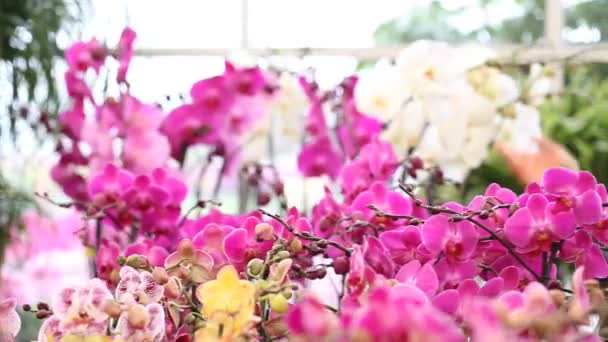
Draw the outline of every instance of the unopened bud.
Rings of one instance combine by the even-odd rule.
[[[271,197],[268,193],[262,192],[257,195],[257,204],[261,206],[263,206],[269,203],[271,199]]]
[[[293,295],[293,291],[290,290],[290,289],[286,289],[281,292],[281,295],[287,299],[290,299]]]
[[[125,265],[126,261],[126,257],[121,255],[119,256],[118,256],[117,260],[118,264],[122,266]]]
[[[136,269],[145,268],[149,267],[149,263],[146,257],[141,255],[135,254],[131,255],[126,258],[125,264],[132,267]]]
[[[274,183],[273,187],[273,191],[278,195],[282,195],[284,192],[284,184],[280,181],[278,181]]]
[[[180,278],[187,281],[188,280],[190,280],[191,271],[189,268],[182,265],[181,264],[178,268],[177,273]]]
[[[270,224],[266,223],[259,223],[254,227],[256,237],[259,239],[264,240],[270,240],[273,238],[274,230],[274,229]]]
[[[301,240],[297,238],[294,238],[290,241],[289,246],[290,250],[294,253],[292,254],[298,254],[303,248],[303,244]]]
[[[273,295],[270,299],[270,305],[273,311],[277,312],[278,313],[283,313],[287,311],[289,307],[289,304],[287,300],[283,295],[279,294],[277,295]]]
[[[171,277],[168,282],[164,285],[164,293],[168,298],[173,299],[179,298],[181,295],[181,284],[177,278],[173,277]]]
[[[444,182],[444,175],[443,171],[439,168],[438,167],[435,171],[435,180],[437,184],[443,184]]]
[[[184,240],[181,240],[178,246],[177,250],[179,254],[182,258],[192,258],[194,254],[195,250],[191,240],[187,239],[182,239]]]
[[[326,276],[327,272],[325,268],[323,267],[316,269],[308,273],[310,279],[322,279]]]
[[[23,311],[27,312],[31,311],[31,306],[29,304],[26,304],[22,305],[22,307]]]
[[[37,305],[37,309],[40,310],[45,310],[50,311],[49,305],[45,303],[41,302],[40,301]]]
[[[276,258],[280,260],[286,259],[290,257],[290,253],[288,251],[282,250],[284,251],[280,251],[276,254]]]
[[[417,157],[413,157],[410,161],[411,169],[417,170],[418,169],[422,169],[424,166],[424,164],[421,158],[416,156]]]
[[[146,309],[143,305],[132,305],[128,310],[128,319],[129,325],[133,328],[137,329],[141,329],[145,328],[148,323],[150,318],[148,313]]]
[[[333,265],[334,270],[336,274],[343,275],[347,274],[349,272],[350,268],[350,263],[347,257],[345,256],[339,256],[334,260]]]
[[[190,324],[194,323],[197,317],[192,313],[189,313],[185,318],[185,322],[186,324]]]
[[[562,290],[554,289],[549,291],[554,303],[557,307],[561,307],[564,302],[565,302],[566,298],[565,294]]]
[[[109,300],[105,303],[104,308],[104,312],[113,318],[118,318],[120,315],[122,311],[119,304],[114,300]]]
[[[517,202],[513,202],[509,207],[509,215],[511,215],[515,213],[520,207],[519,203]]]
[[[152,273],[152,275],[156,283],[160,284],[158,285],[163,285],[167,283],[169,279],[169,276],[167,272],[164,268],[160,267],[155,267]]]
[[[247,265],[247,273],[251,276],[256,277],[260,275],[264,268],[264,261],[258,258],[253,258],[255,259],[250,260]]]
[[[50,317],[52,314],[52,312],[45,310],[40,310],[36,312],[36,318],[39,319],[44,319]]]

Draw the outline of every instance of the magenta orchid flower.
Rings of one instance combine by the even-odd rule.
[[[608,276],[608,264],[601,249],[597,244],[593,243],[592,239],[588,232],[579,229],[571,238],[566,240],[562,243],[559,255],[564,262],[574,262],[577,268],[584,268],[584,279],[597,278],[603,278]]]
[[[258,241],[255,231],[256,226],[262,222],[262,221],[254,217],[248,217],[243,223],[241,228],[236,228],[225,236],[223,243],[223,248],[228,259],[233,265],[237,265],[242,269],[248,261],[254,258],[263,258],[266,253],[272,248],[272,240]]]
[[[422,242],[428,251],[437,256],[442,252],[450,262],[457,262],[469,260],[473,254],[477,245],[479,234],[471,222],[465,221],[451,222],[448,215],[434,215],[425,221],[421,229]]]
[[[133,57],[134,53],[133,43],[137,36],[135,31],[130,28],[131,27],[126,27],[121,34],[117,49],[118,58],[119,62],[119,68],[117,74],[117,82],[125,82],[129,66]]]
[[[322,136],[304,145],[298,157],[298,167],[304,176],[309,177],[318,177],[324,175],[328,175],[330,178],[335,179],[340,171],[340,168],[342,164],[342,158],[334,148],[328,136]]]
[[[107,51],[97,39],[94,38],[87,42],[77,42],[66,49],[65,54],[66,59],[69,69],[80,72],[85,72],[91,67],[97,74],[105,62]]]
[[[381,287],[371,290],[367,296],[365,303],[360,307],[346,314],[343,323],[350,333],[350,338],[355,339],[359,336],[364,336],[374,341],[398,341],[407,339],[412,335],[422,340],[453,341],[466,341],[461,331],[448,317],[431,305],[423,292],[414,287],[408,286],[397,286],[395,287]],[[416,315],[409,315],[409,319],[404,321],[402,317],[409,312],[416,312]]]
[[[336,316],[332,314],[318,298],[309,293],[304,296],[297,304],[291,307],[287,315],[286,320],[287,324],[292,335],[296,337],[309,339],[328,338],[335,333],[338,323]]]
[[[549,202],[545,196],[540,194],[533,194],[527,199],[526,206],[520,208],[506,221],[505,228],[506,237],[523,253],[533,252],[538,250],[543,251],[549,251],[552,243],[560,239],[565,239],[569,237],[573,234],[576,227],[576,221],[574,215],[569,211],[559,211],[555,213],[555,203]]]
[[[377,274],[380,274],[387,278],[393,278],[395,271],[395,266],[390,257],[388,252],[379,239],[373,236],[367,236],[363,243],[363,253],[365,261]]]
[[[214,261],[214,267],[218,269],[229,262],[224,251],[224,240],[228,234],[234,230],[234,227],[227,225],[219,225],[215,223],[209,223],[202,228],[192,239],[193,245],[197,248],[211,255]]]
[[[399,265],[403,265],[415,259],[421,260],[425,260],[425,255],[420,253],[419,252],[419,247],[422,242],[420,231],[417,226],[406,226],[396,229],[387,231],[380,233],[379,238],[380,240],[389,252],[394,262]]]
[[[395,277],[399,282],[415,286],[424,292],[429,297],[433,296],[438,289],[439,283],[437,275],[432,265],[428,263],[423,265],[417,260],[413,260],[402,266],[398,271]]]
[[[413,205],[411,199],[404,196],[401,192],[390,190],[383,182],[376,182],[370,185],[369,190],[361,193],[356,197],[350,207],[351,214],[358,218],[365,219],[380,224],[384,224],[391,220],[389,217],[380,216],[376,215],[376,212],[367,207],[373,205],[380,210],[390,214],[401,215],[407,215],[411,214]]]
[[[602,207],[601,199],[599,195],[596,191],[597,182],[595,178],[590,172],[584,171],[577,172],[564,168],[550,168],[543,173],[542,184],[545,191],[553,195],[557,196],[556,200],[557,204],[554,210],[565,211],[572,209],[576,218],[577,224],[592,224],[598,222],[600,218]]]
[[[313,224],[313,229],[315,234],[320,237],[327,238],[333,235],[338,228],[339,222],[342,216],[342,208],[329,189],[330,188],[324,187],[325,196],[313,207],[312,212],[311,221]]]

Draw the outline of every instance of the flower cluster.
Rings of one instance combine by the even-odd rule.
[[[403,86],[381,82],[372,87],[366,77],[349,77],[331,92],[322,92],[311,77],[292,78],[305,96],[293,98],[310,108],[304,120],[298,167],[305,176],[328,176],[335,184],[326,187],[324,195],[309,212],[288,205],[277,166],[245,161],[239,175],[258,190],[257,202],[266,209],[232,214],[217,209],[218,201],[197,199],[193,208],[184,208],[188,192],[199,193],[185,184],[183,171],[166,162],[170,156],[183,163],[188,146],[200,144],[211,146],[211,157],[220,156],[224,163],[219,176],[226,174],[247,137],[258,137],[250,131],[269,120],[263,110],[279,105],[284,99],[275,84],[290,83],[256,67],[238,67],[227,62],[224,74],[195,83],[189,101],[164,117],[155,107],[142,104],[126,91],[114,102],[107,100],[95,110],[94,133],[81,128],[80,115],[67,114],[65,132],[72,150],[63,153],[52,174],[74,201],[60,205],[74,209],[88,222],[78,235],[94,255],[94,278],[62,289],[50,304],[24,305],[22,310],[44,320],[37,341],[268,341],[280,339],[338,341],[599,341],[605,308],[603,290],[596,278],[608,278],[608,264],[603,252],[608,244],[608,191],[588,172],[557,168],[547,169],[541,181],[529,185],[521,195],[494,183],[468,203],[434,203],[435,198],[421,196],[418,173],[423,170],[431,176],[426,183],[441,182],[448,165],[475,154],[467,150],[480,142],[467,135],[494,132],[498,111],[508,112],[518,95],[512,95],[511,79],[494,68],[469,59],[464,67],[449,67],[459,60],[452,48],[420,42],[404,52],[396,66],[377,66]],[[74,103],[96,103],[83,80],[87,70],[100,71],[109,52],[94,40],[74,45],[68,51],[68,84]],[[420,138],[405,137],[405,146],[386,138],[400,119],[386,121],[389,116],[410,113],[414,108],[424,116]],[[13,299],[0,302],[0,337],[12,340],[20,328]],[[117,81],[127,87],[126,73],[132,53],[133,31],[126,30],[115,54],[120,63]],[[455,136],[440,143],[458,152],[441,159],[427,157],[429,136],[449,131]],[[313,281],[340,278],[333,298],[324,298],[310,289]],[[144,142],[144,148],[129,152],[128,139],[152,133],[166,147]],[[399,100],[381,98],[365,103],[365,94],[385,87]],[[90,142],[91,152],[85,157],[78,147],[82,141]],[[270,212],[270,198],[279,197],[278,214]],[[118,154],[112,146],[114,140],[124,142]],[[406,119],[408,129],[413,128],[417,119]],[[421,158],[415,157],[401,149],[414,150]],[[452,82],[456,92],[443,92]],[[110,140],[97,137],[109,133]]]
[[[392,143],[397,153],[402,155],[411,151],[431,165],[439,165],[450,179],[461,182],[470,170],[477,167],[482,163],[495,136],[499,133],[499,139],[510,144],[517,150],[528,151],[536,146],[533,139],[540,136],[540,117],[537,110],[521,101],[528,94],[522,94],[515,80],[495,67],[486,63],[492,55],[491,51],[468,48],[455,48],[441,42],[419,41],[412,44],[401,52],[393,66],[381,60],[374,68],[361,73],[355,91],[355,103],[361,111],[382,119],[388,124],[381,136]]]
[[[76,43],[66,50],[66,59],[68,63],[68,70],[64,76],[69,95],[72,100],[71,108],[61,113],[58,128],[65,137],[57,148],[60,154],[60,159],[51,172],[52,178],[63,187],[65,193],[76,200],[88,200],[87,181],[91,173],[99,170],[109,163],[117,163],[132,171],[139,173],[148,172],[155,168],[164,166],[169,157],[170,149],[169,140],[159,131],[164,114],[157,105],[143,103],[130,94],[126,76],[133,53],[133,45],[136,35],[130,28],[126,28],[122,34],[117,48],[113,53],[94,39],[89,42]],[[85,80],[91,69],[97,76],[112,53],[119,63],[116,79],[120,92],[116,98],[108,96],[101,101],[95,99],[93,92]],[[152,149],[155,153],[146,153]]]

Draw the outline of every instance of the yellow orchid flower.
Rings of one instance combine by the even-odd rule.
[[[245,332],[254,320],[255,300],[255,288],[252,282],[241,280],[236,270],[233,266],[225,266],[217,273],[217,279],[201,284],[198,288],[196,293],[197,297],[202,304],[202,314],[208,318],[206,326],[196,334],[196,341],[231,341]]]
[[[67,335],[63,337],[62,337],[60,342],[121,342],[121,340],[116,340],[109,336],[101,335],[91,335],[85,336],[79,335],[75,335],[71,334],[73,335]],[[48,342],[52,342],[52,338],[50,338]]]

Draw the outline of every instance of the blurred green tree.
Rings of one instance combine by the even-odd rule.
[[[375,33],[376,42],[381,45],[408,42],[420,39],[428,39],[443,40],[453,42],[476,41],[484,43],[532,43],[543,36],[545,0],[517,0],[513,1],[497,0],[479,0],[471,1],[466,5],[454,7],[449,1],[441,0],[432,0],[423,4],[418,4],[406,15],[398,17],[380,25]],[[605,0],[576,1],[565,9],[565,28],[571,30],[585,28],[598,31],[601,39],[605,40],[608,36],[608,6]],[[477,26],[467,31],[460,29],[457,22],[458,18],[474,10],[487,15],[481,17]],[[504,6],[509,5],[514,15],[498,21],[489,18],[492,9],[500,5]]]

